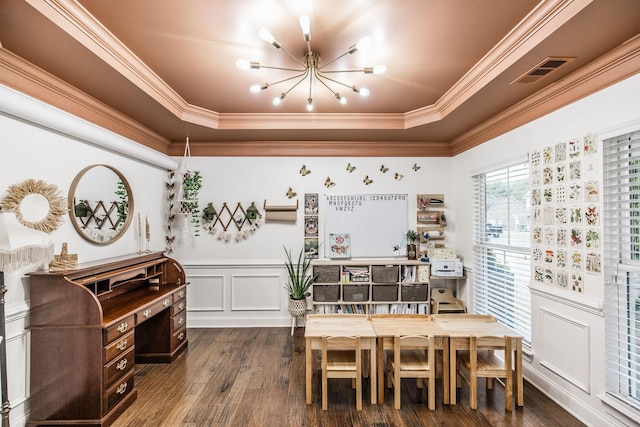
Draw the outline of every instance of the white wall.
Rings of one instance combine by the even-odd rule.
[[[115,167],[129,180],[135,200],[135,210],[149,215],[151,227],[151,248],[158,251],[164,249],[164,238],[161,215],[164,198],[164,180],[167,174],[165,170],[93,145],[6,114],[0,109],[0,142],[2,146],[2,168],[0,174],[0,197],[4,196],[7,187],[30,178],[43,180],[58,187],[65,200],[71,183],[76,174],[86,166],[99,163],[107,164]],[[28,277],[24,275],[40,267],[35,265],[5,275],[5,282],[8,288],[6,295],[6,338],[8,361],[8,393],[12,409],[10,414],[12,426],[24,426],[27,417],[29,392],[28,341],[28,314],[29,308]],[[92,244],[80,237],[71,224],[69,216],[64,215],[64,222],[59,229],[50,234],[56,250],[59,254],[62,242],[68,242],[69,253],[78,253],[79,263],[131,253],[137,250],[134,231],[131,227],[122,238],[110,245],[100,246]],[[34,112],[43,109],[53,115],[61,113],[52,110],[33,100],[27,100]],[[133,151],[145,151],[122,139],[121,144],[134,146]],[[104,131],[95,128],[96,136]]]
[[[295,256],[304,244],[304,193],[319,193],[319,235],[323,236],[323,194],[404,193],[409,194],[409,227],[416,229],[416,193],[443,193],[445,197],[447,219],[446,244],[454,247],[455,221],[456,214],[447,197],[452,194],[450,158],[298,158],[280,157],[258,158],[227,158],[199,157],[190,159],[191,169],[202,171],[203,187],[200,193],[201,209],[211,201],[218,211],[225,201],[232,211],[240,201],[245,210],[253,201],[263,214],[264,200],[269,205],[289,205],[299,201],[296,223],[265,223],[246,239],[224,242],[203,230],[201,236],[183,241],[174,254],[186,268],[190,281],[188,327],[255,326],[289,326],[291,319],[287,310],[287,296],[283,288],[287,280],[283,264],[285,258],[284,247],[290,248]],[[328,190],[324,185],[327,176],[337,185]],[[312,172],[303,177],[299,172],[304,164]],[[290,200],[286,195],[289,186],[298,195]],[[352,173],[346,172],[349,163],[357,167]],[[373,182],[367,186],[363,181],[367,174]],[[416,172],[411,168],[416,162],[422,167]],[[395,172],[405,176],[400,180],[395,179]],[[382,164],[389,169],[386,173],[380,171]]]
[[[640,420],[637,413],[633,422],[601,401],[605,388],[604,365],[604,320],[602,310],[604,294],[604,280],[601,274],[590,276],[584,287],[584,295],[551,287],[547,289],[532,287],[532,361],[526,364],[525,377],[591,426],[636,425]],[[499,137],[453,158],[453,177],[455,192],[453,204],[458,212],[468,212],[470,215],[459,215],[457,223],[457,249],[470,261],[473,251],[472,240],[461,238],[472,234],[472,177],[475,173],[499,167],[517,158],[525,159],[528,152],[574,138],[581,138],[589,132],[601,133],[606,129],[624,124],[640,118],[637,100],[640,93],[640,74]]]

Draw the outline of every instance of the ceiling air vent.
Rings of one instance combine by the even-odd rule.
[[[529,84],[534,83],[547,76],[558,69],[562,66],[574,60],[576,57],[548,57],[539,63],[534,67],[510,83]]]

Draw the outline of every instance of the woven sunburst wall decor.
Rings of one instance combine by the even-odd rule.
[[[17,218],[23,225],[33,229],[49,233],[55,231],[62,223],[62,215],[66,213],[66,200],[61,194],[57,186],[53,184],[49,184],[42,180],[28,179],[24,181],[10,186],[6,190],[6,194],[0,202],[0,206],[3,210],[15,212]],[[24,218],[23,212],[21,212],[21,205],[25,197],[34,194],[38,194],[44,197],[48,203],[48,212],[43,218],[38,221],[29,221]]]

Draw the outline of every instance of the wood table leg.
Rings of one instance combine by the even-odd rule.
[[[517,406],[524,406],[523,385],[522,358],[522,343],[520,339],[519,339],[515,347],[515,365],[516,381],[515,383],[517,388],[516,393],[516,402]]]
[[[384,402],[384,389],[385,385],[384,378],[384,338],[380,336],[377,340],[377,364],[378,374],[377,378],[378,398],[378,402],[383,405]]]
[[[442,366],[443,370],[442,374],[443,380],[443,404],[449,404],[450,400],[450,386],[451,388],[450,379],[450,366],[449,343],[449,338],[442,338],[443,342],[442,351]]]
[[[450,379],[449,384],[450,394],[450,398],[449,405],[456,405],[457,384],[456,357],[457,357],[456,350],[456,345],[454,340],[450,340],[449,345],[449,367]]]
[[[377,404],[377,365],[376,338],[370,338],[370,361],[371,366],[370,368],[371,372],[370,377],[371,399],[371,404]]]
[[[312,394],[312,374],[313,376],[312,367],[312,359],[311,338],[306,338],[305,359],[306,381],[306,403],[311,404],[313,399]]]

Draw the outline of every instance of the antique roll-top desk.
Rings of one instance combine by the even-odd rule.
[[[59,425],[108,426],[137,398],[137,392],[134,383],[134,363],[171,363],[187,346],[186,323],[186,284],[184,270],[178,262],[159,253],[119,257],[80,265],[78,269],[59,272],[33,272],[30,281],[31,389],[29,426]]]

